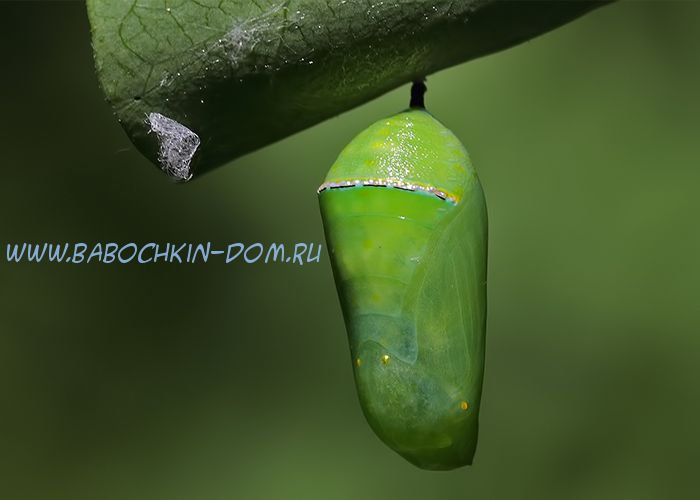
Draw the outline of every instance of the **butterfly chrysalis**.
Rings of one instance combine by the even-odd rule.
[[[411,108],[372,124],[345,146],[319,189],[319,200],[333,271],[348,334],[357,391],[365,417],[380,439],[410,462],[424,469],[450,469],[471,463],[475,451],[484,365],[486,302],[487,228],[486,205],[480,182],[463,145],[455,135],[423,108],[423,82],[413,83]]]

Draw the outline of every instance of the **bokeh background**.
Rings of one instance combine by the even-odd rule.
[[[447,473],[419,471],[379,442],[365,422],[355,395],[346,335],[326,253],[317,265],[37,265],[0,263],[0,498],[61,500],[386,499],[460,498],[607,499],[696,498],[700,458],[699,395],[700,199],[700,2],[617,3],[516,48],[443,71],[429,78],[428,108],[466,142],[487,194],[490,222],[488,349],[479,445],[474,466]],[[342,146],[372,121],[406,107],[408,86],[239,160],[187,185],[174,185],[134,150],[103,100],[94,72],[85,7],[81,2],[0,2],[0,242],[103,241],[324,242],[315,190]]]

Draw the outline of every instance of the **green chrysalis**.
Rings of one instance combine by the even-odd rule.
[[[449,469],[471,464],[477,442],[478,420],[484,365],[486,303],[487,218],[485,201],[480,183],[466,151],[456,136],[422,108],[422,91],[416,100],[415,90],[409,110],[374,123],[352,140],[336,159],[319,191],[320,206],[333,270],[348,333],[357,390],[365,417],[380,439],[413,464],[426,469]]]

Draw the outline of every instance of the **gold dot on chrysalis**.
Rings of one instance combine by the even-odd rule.
[[[385,365],[389,364],[390,360],[390,356],[386,354],[381,357],[381,362]]]
[[[460,404],[460,408],[465,411],[469,408],[467,401],[462,401]]]
[[[356,358],[355,363],[357,367],[360,367],[362,363],[360,358]]]

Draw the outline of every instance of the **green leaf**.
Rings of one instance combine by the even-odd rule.
[[[175,178],[187,179],[363,103],[401,85],[441,69],[520,43],[571,20],[608,1],[390,0],[250,0],[87,0],[97,71],[102,86],[124,129],[141,152]]]

